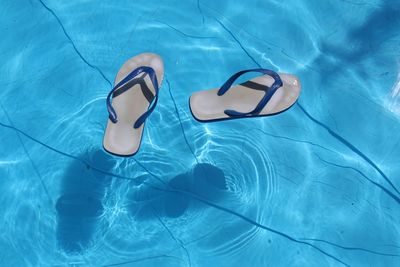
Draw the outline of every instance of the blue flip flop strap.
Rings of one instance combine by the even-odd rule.
[[[270,90],[266,90],[266,94],[264,96],[253,110],[249,112],[241,112],[233,110],[225,110],[224,113],[229,116],[234,117],[241,117],[251,115],[255,115],[259,114],[271,98],[276,91],[283,85],[282,81],[279,75],[275,72],[271,70],[265,69],[254,69],[244,70],[237,73],[233,75],[222,85],[218,91],[217,96],[221,96],[227,92],[235,81],[237,79],[242,75],[249,72],[257,72],[265,74],[270,76],[274,79],[274,83],[271,85]],[[265,87],[268,89],[268,86]]]
[[[107,108],[109,115],[109,119],[114,123],[118,122],[117,117],[115,110],[112,105],[111,100],[113,93],[122,86],[130,81],[139,75],[139,74],[144,73],[148,74],[155,90],[155,99],[148,110],[139,117],[134,124],[134,128],[139,128],[144,122],[147,118],[154,110],[156,106],[158,99],[158,95],[159,89],[156,74],[153,68],[145,66],[142,66],[135,69],[131,72],[123,79],[116,85],[114,87],[110,92],[107,97],[106,104],[107,102]]]

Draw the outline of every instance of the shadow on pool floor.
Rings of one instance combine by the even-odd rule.
[[[86,166],[79,162],[73,162],[65,172],[61,185],[60,195],[56,203],[57,219],[57,239],[60,247],[67,252],[79,252],[89,245],[92,235],[96,228],[98,218],[103,212],[102,202],[106,189],[110,184],[111,178],[101,173],[92,171],[89,166]],[[112,158],[102,151],[98,150],[82,157],[87,157],[92,166],[105,170],[111,170],[114,164]]]
[[[195,203],[191,203],[191,199],[188,195],[179,194],[174,192],[162,191],[151,187],[144,183],[139,189],[132,190],[128,193],[127,202],[128,209],[135,218],[139,220],[154,219],[156,210],[158,216],[164,216],[172,218],[177,218],[184,214],[187,208],[196,209]],[[223,195],[226,188],[227,190],[225,176],[222,170],[215,166],[206,163],[196,164],[196,165],[185,173],[180,174],[169,180],[168,187],[181,191],[187,192],[196,195],[213,202],[219,200]],[[143,179],[147,179],[144,175]]]
[[[99,172],[92,171],[90,167],[78,162],[73,162],[65,172],[61,184],[60,194],[55,206],[57,214],[57,228],[56,232],[58,244],[66,253],[80,253],[89,247],[93,236],[98,226],[99,219],[104,210],[102,203],[107,189],[110,185],[112,178]],[[136,220],[152,220],[164,216],[172,218],[176,218],[182,215],[190,208],[195,209],[197,205],[191,204],[189,196],[153,189],[148,183],[144,183],[139,186],[132,186],[127,196],[127,207]],[[185,173],[177,175],[168,182],[168,187],[195,194],[211,201],[216,201],[222,197],[226,188],[225,176],[222,170],[210,164],[201,163],[194,166]],[[81,156],[94,167],[110,173],[115,164],[114,158],[100,149]],[[143,176],[135,179],[145,181],[147,177]]]

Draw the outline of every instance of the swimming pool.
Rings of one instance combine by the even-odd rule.
[[[2,208],[0,215],[0,266],[329,266],[400,266],[400,163],[400,69],[400,4],[397,0],[301,1],[143,1],[89,1],[7,0],[1,2],[0,130],[0,201]],[[132,158],[113,157],[104,152],[101,145],[107,116],[105,97],[122,62],[146,50],[163,56],[166,73],[156,110],[147,121],[140,152]],[[302,93],[297,105],[278,116],[201,124],[192,118],[188,107],[188,98],[194,91],[218,87],[235,71],[259,66],[298,75],[302,83]]]

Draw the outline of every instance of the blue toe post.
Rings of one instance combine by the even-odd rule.
[[[143,66],[135,69],[131,72],[123,79],[116,85],[114,87],[110,92],[107,97],[106,104],[107,102],[107,109],[109,114],[109,118],[114,124],[118,121],[116,112],[112,105],[111,100],[113,94],[116,90],[120,88],[139,75],[143,73],[148,74],[155,90],[155,99],[148,110],[139,117],[134,124],[135,129],[140,127],[151,113],[153,112],[157,104],[158,99],[158,95],[159,89],[156,74],[153,68],[145,66]]]
[[[222,85],[218,91],[218,96],[221,96],[227,92],[231,87],[235,80],[236,80],[242,75],[249,72],[257,72],[265,74],[270,76],[275,80],[271,87],[265,86],[269,90],[265,90],[265,94],[264,96],[253,110],[249,112],[241,112],[233,110],[225,110],[224,113],[231,117],[243,117],[255,115],[258,115],[266,105],[273,95],[283,84],[281,79],[279,75],[275,72],[271,70],[265,69],[251,69],[247,70],[244,70],[237,73],[232,76]]]

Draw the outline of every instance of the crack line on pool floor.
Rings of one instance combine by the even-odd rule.
[[[312,121],[319,126],[325,129],[329,134],[348,148],[360,157],[365,161],[380,174],[383,179],[396,191],[396,193],[400,195],[400,191],[397,188],[381,169],[368,157],[348,141],[344,138],[338,134],[329,127],[309,114],[301,104],[297,100],[296,104],[305,115]],[[243,51],[258,67],[262,68],[261,64],[258,63],[249,53],[241,43],[237,37],[218,19],[214,17],[214,18],[221,26],[236,42],[240,46]]]
[[[202,23],[204,26],[205,18],[203,11],[201,7],[200,0],[197,0],[197,8],[202,17]]]
[[[340,165],[323,159],[318,155],[316,155],[320,161],[333,166],[345,169],[350,169],[356,172],[366,179],[368,181],[380,189],[384,192],[391,198],[397,202],[399,205],[400,203],[400,198],[394,194],[388,189],[382,185],[374,181],[367,176],[361,171],[356,168],[349,166]]]
[[[207,238],[217,230],[215,228],[214,230],[209,232],[206,234],[194,239],[183,244],[184,245],[186,246],[194,244],[206,238]],[[130,260],[132,261],[128,261],[117,263],[107,265],[103,265],[102,267],[113,266],[123,265],[129,263],[135,262],[135,260]],[[169,256],[165,254],[163,254],[159,256],[154,256],[154,258],[159,257],[169,257],[174,258],[178,260],[183,261],[182,259],[174,256]],[[178,246],[168,251],[167,253],[171,253],[181,248],[179,245]]]
[[[317,154],[316,153],[316,157],[318,157],[320,161],[321,161],[327,164],[334,165],[332,166],[343,168],[350,169],[358,173],[371,183],[376,186],[380,189],[384,191],[387,195],[398,203],[400,204],[400,198],[394,194],[388,189],[384,186],[379,183],[374,181],[368,177],[362,172],[356,168],[349,166],[345,166],[337,164],[327,161],[323,159]],[[276,138],[280,138],[296,142],[304,143],[319,147],[328,151],[335,153],[338,153],[325,147],[309,141],[299,140],[286,137],[272,134],[266,132],[260,129],[253,128],[255,129],[252,129],[253,130],[259,131],[269,136],[275,137]]]
[[[318,242],[324,243],[340,248],[346,250],[352,250],[361,251],[373,254],[384,256],[400,257],[400,255],[396,254],[388,253],[378,252],[371,250],[363,248],[357,247],[352,247],[344,246],[328,241],[319,239],[307,238],[299,238],[299,240],[313,241]]]
[[[140,258],[128,261],[118,263],[102,265],[102,267],[107,267],[118,266],[133,263],[150,260],[162,258],[171,258],[179,260],[181,260],[181,259],[174,256],[166,255],[158,255],[156,256],[152,256]]]
[[[288,140],[293,142],[302,143],[318,147],[325,150],[333,153],[338,154],[338,152],[313,142],[306,140],[304,140],[296,139],[284,136],[276,135],[265,131],[261,129],[255,128],[253,128],[248,131],[254,130],[252,131],[258,131],[268,136],[280,139],[283,139]]]
[[[214,17],[214,18],[220,25],[236,42],[247,56],[260,68],[262,68],[262,67],[255,59],[247,50],[242,44],[239,40],[224,24],[218,19]]]
[[[183,125],[176,102],[172,94],[171,89],[170,83],[168,79],[166,79],[166,82],[168,86],[169,94],[173,103],[175,110],[175,112],[179,121],[180,126],[185,142],[191,153],[195,159],[198,164],[199,162],[199,161],[197,157],[191,147],[188,141]]]
[[[298,106],[308,118],[318,125],[323,128],[332,136],[347,147],[356,154],[363,159],[378,172],[395,191],[400,195],[400,193],[397,188],[386,175],[373,161],[343,137],[338,134],[329,127],[309,114],[302,105],[298,102],[297,103]]]
[[[166,26],[170,28],[176,32],[186,37],[196,39],[215,39],[219,37],[214,36],[199,36],[188,34],[169,24],[165,22],[156,20],[157,22]]]
[[[93,69],[97,71],[108,84],[112,87],[112,83],[111,82],[105,75],[101,70],[100,68],[90,63],[82,54],[78,49],[74,42],[66,30],[61,20],[53,10],[41,0],[38,0],[45,9],[52,14],[60,26],[64,34],[72,46],[74,50],[84,63],[86,64]]]
[[[314,68],[307,63],[302,63],[304,62],[299,61],[294,57],[292,56],[278,45],[274,43],[265,40],[259,37],[255,36],[244,29],[242,28],[241,30],[253,39],[254,39],[258,41],[268,46],[267,50],[268,50],[272,49],[269,47],[272,47],[276,49],[282,54],[290,60],[297,64],[301,66],[309,69],[315,72],[321,73],[321,71],[317,69]],[[208,9],[217,14],[225,20],[232,24],[236,26],[235,24],[231,22],[231,21],[216,10],[206,5],[202,4],[200,4],[204,6]],[[212,18],[216,19],[216,17],[214,16],[209,16]],[[254,62],[258,65],[257,61]],[[235,38],[239,41],[236,37],[235,35]]]
[[[62,151],[50,146],[39,140],[33,137],[21,130],[11,125],[3,124],[5,123],[0,122],[0,126],[10,129],[18,133],[20,133],[27,138],[44,147],[54,152],[74,160],[78,161],[92,170],[96,171],[105,175],[108,175],[115,178],[127,180],[131,180],[136,181],[136,178],[129,177],[109,172],[100,169],[93,166],[87,161],[76,156]],[[145,166],[143,165],[135,159],[136,163],[150,174],[151,174]],[[165,185],[165,182],[154,175],[151,175],[161,183]]]
[[[20,133],[16,132],[17,137],[23,149],[23,150],[31,164],[36,175],[39,179],[43,189],[49,200],[52,207],[54,204],[53,199],[52,199],[41,175],[36,165],[30,155],[28,150],[25,145],[20,135]],[[13,127],[14,125],[12,121],[7,112],[2,104],[0,104],[0,108],[1,107],[9,122]]]
[[[162,220],[158,214],[157,215],[156,210],[153,206],[153,212],[154,214],[157,218],[160,223],[166,230],[170,236],[175,242],[176,244],[182,248],[185,252],[188,260],[189,266],[190,267],[192,266],[191,261],[190,255],[188,250],[185,246],[183,242],[179,239],[175,237],[175,236],[172,232]]]

